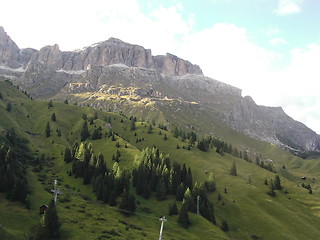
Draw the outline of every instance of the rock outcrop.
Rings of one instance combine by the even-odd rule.
[[[18,68],[21,66],[19,62],[20,56],[20,50],[19,48],[13,40],[8,36],[4,30],[4,28],[0,26],[0,65],[11,68]]]

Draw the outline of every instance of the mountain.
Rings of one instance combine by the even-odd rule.
[[[59,100],[69,99],[80,104],[89,104],[95,107],[130,113],[134,112],[137,116],[158,122],[170,122],[182,128],[192,128],[203,134],[214,134],[220,137],[229,137],[219,133],[218,125],[225,124],[239,132],[244,133],[251,137],[275,144],[298,154],[305,151],[320,151],[320,136],[303,124],[292,119],[279,107],[272,107],[258,106],[250,96],[242,97],[240,89],[223,83],[203,75],[200,67],[170,54],[163,56],[152,56],[151,51],[140,46],[130,44],[114,38],[94,44],[79,50],[62,52],[57,45],[43,47],[39,50],[29,49],[20,49],[0,26],[0,75],[11,79],[16,84],[36,98]]]
[[[233,146],[243,153],[249,153],[251,160],[228,153],[229,143],[225,144],[226,152],[218,154],[215,140],[206,152],[201,150],[187,138],[177,137],[171,132],[140,120],[136,121],[132,130],[133,117],[126,117],[124,113],[107,112],[90,107],[51,101],[32,100],[8,81],[0,81],[0,173],[0,183],[16,169],[24,168],[28,189],[27,193],[28,204],[10,200],[14,194],[20,196],[24,191],[14,191],[10,194],[3,193],[5,184],[0,184],[0,240],[15,240],[26,239],[39,231],[43,223],[43,215],[39,214],[39,207],[50,202],[54,180],[58,181],[59,194],[56,207],[61,225],[59,239],[159,239],[160,217],[166,216],[167,221],[164,226],[163,239],[237,239],[250,240],[254,239],[301,240],[318,239],[320,219],[320,186],[319,181],[320,165],[319,160],[303,160],[271,144],[250,138],[233,130],[226,125],[215,126],[216,132],[220,129],[231,134],[234,142],[242,143]],[[139,195],[138,188],[134,186],[134,171],[143,156],[148,156],[148,149],[153,151],[154,155],[146,162],[145,168],[153,171],[153,179],[159,181],[162,174],[163,181],[170,182],[168,190],[172,189],[171,181],[174,171],[169,171],[171,166],[182,167],[181,176],[191,168],[193,187],[192,191],[186,190],[194,197],[202,184],[213,175],[213,184],[210,192],[200,192],[200,215],[195,213],[195,209],[188,212],[190,225],[187,230],[178,223],[178,215],[168,216],[168,205],[176,202],[179,213],[183,202],[176,199],[174,194],[166,194],[165,199],[157,200],[158,191],[153,190],[151,196]],[[115,200],[115,205],[106,202],[107,195],[111,198],[110,189],[126,183],[119,181],[113,185],[107,180],[131,174],[130,189],[136,200],[135,215],[128,216],[119,210],[123,196],[118,196]],[[203,200],[207,197],[213,205],[215,224],[207,220],[203,211],[207,204]],[[103,158],[109,172],[108,179],[100,177],[96,167],[100,165]],[[90,136],[85,142],[79,142],[85,119],[89,120],[87,125]],[[281,180],[282,190],[275,190],[275,197],[267,194],[279,176]],[[181,115],[203,113],[197,104],[190,103],[189,110]],[[178,104],[173,102],[174,117],[178,118],[185,103]],[[70,162],[64,161],[67,149],[72,149],[76,158]],[[9,153],[3,155],[3,143],[18,157],[9,159]],[[269,156],[274,160],[271,171],[262,167],[262,163],[269,166],[270,160],[264,157]],[[237,176],[230,175],[230,167],[236,164]],[[93,136],[97,129],[103,133],[96,140]],[[162,167],[151,166],[151,161],[162,163]],[[256,164],[255,156],[261,156],[261,165]],[[207,115],[203,117],[193,116],[199,121],[204,121]],[[99,199],[97,191],[100,187],[104,189]],[[8,181],[17,181],[21,175],[17,175]],[[80,155],[85,146],[91,149]],[[16,189],[18,184],[9,184],[11,188]],[[152,182],[145,182],[144,190]],[[154,146],[158,147],[159,151],[157,156]],[[50,126],[49,136],[46,125]],[[253,156],[252,147],[257,151]],[[11,109],[6,108],[11,102]],[[96,174],[90,178],[92,171]],[[35,239],[47,239],[42,237]]]

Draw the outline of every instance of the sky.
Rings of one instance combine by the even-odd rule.
[[[106,40],[111,37],[116,37],[126,42],[139,45],[152,50],[152,55],[163,55],[169,52],[200,66],[205,75],[242,89],[242,96],[250,95],[258,105],[273,106],[281,106],[287,114],[320,134],[320,0],[153,0],[93,0],[87,1],[75,0],[11,0],[1,2],[0,17],[0,24],[20,48],[30,47],[38,49],[46,45],[58,44],[63,51],[79,49],[97,42]]]

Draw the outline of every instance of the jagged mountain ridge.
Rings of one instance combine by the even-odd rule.
[[[155,69],[166,75],[178,76],[182,76],[186,74],[202,74],[200,67],[180,58],[168,53],[164,56],[152,56],[150,49],[144,49],[143,47],[126,43],[118,39],[112,38],[102,42],[91,45],[80,50],[62,52],[57,44],[50,46],[45,46],[38,51],[34,49],[24,49],[20,50],[18,47],[6,33],[2,27],[0,27],[0,53],[1,65],[7,67],[14,69],[20,68],[25,70],[34,71],[43,70],[43,67],[55,71],[59,70],[70,71],[76,71],[87,70],[94,66],[105,66],[120,63],[130,67],[139,67],[151,69]]]
[[[151,51],[140,46],[129,44],[114,38],[75,51],[61,52],[58,45],[44,47],[39,51],[32,49],[20,49],[5,32],[0,26],[0,75],[10,78],[16,83],[36,97],[60,99],[67,97],[84,103],[89,102],[96,106],[108,108],[118,100],[119,111],[124,101],[128,105],[139,103],[148,109],[155,108],[159,110],[163,104],[169,106],[172,101],[185,103],[173,112],[182,111],[181,108],[189,108],[194,107],[208,118],[216,116],[231,127],[252,137],[292,149],[300,151],[307,150],[320,151],[320,136],[310,129],[286,115],[281,108],[259,106],[249,97],[242,97],[240,89],[204,76],[200,67],[170,54],[163,56],[152,56]],[[204,127],[199,123],[199,128]]]

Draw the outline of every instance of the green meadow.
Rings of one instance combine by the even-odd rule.
[[[43,219],[38,210],[41,204],[48,204],[52,196],[53,181],[57,179],[61,193],[58,197],[57,208],[59,219],[61,223],[61,239],[159,239],[160,217],[165,216],[168,220],[164,226],[163,239],[275,239],[279,240],[292,239],[320,239],[320,160],[303,160],[273,145],[256,140],[234,131],[218,121],[214,121],[217,136],[236,147],[241,151],[248,150],[251,162],[225,153],[222,157],[214,148],[204,153],[194,146],[187,150],[189,142],[173,137],[170,131],[166,131],[153,126],[151,132],[147,130],[150,124],[138,119],[134,132],[130,130],[130,117],[97,109],[58,102],[53,102],[53,107],[48,107],[48,101],[31,100],[14,87],[4,82],[0,82],[0,88],[3,98],[0,102],[0,135],[4,135],[6,129],[14,128],[16,133],[29,141],[28,145],[35,159],[44,156],[42,168],[37,170],[35,165],[29,164],[27,174],[31,209],[27,210],[23,204],[7,200],[5,194],[0,194],[0,239],[26,239],[30,227]],[[63,161],[65,148],[72,147],[75,141],[80,142],[80,133],[84,121],[82,117],[85,113],[89,120],[97,111],[98,117],[89,128],[90,135],[98,127],[102,128],[102,138],[97,140],[89,140],[92,144],[95,154],[103,153],[108,168],[112,168],[114,162],[111,157],[119,150],[121,154],[119,165],[121,169],[133,169],[135,159],[144,148],[157,146],[163,154],[169,154],[171,162],[185,163],[192,171],[193,183],[203,183],[212,171],[215,178],[217,188],[215,192],[207,195],[213,203],[216,221],[216,226],[199,215],[189,213],[191,225],[187,230],[177,223],[178,216],[168,216],[168,205],[173,202],[174,196],[169,195],[165,201],[157,201],[154,196],[147,200],[135,193],[135,189],[131,186],[131,191],[135,196],[137,207],[135,215],[128,217],[121,214],[118,209],[120,198],[117,199],[117,207],[112,207],[97,200],[90,184],[83,186],[83,179],[68,175],[72,165]],[[265,179],[274,179],[276,175],[280,175],[282,190],[276,190],[276,197],[272,197],[267,194],[269,186],[265,185]],[[275,174],[254,164],[257,155],[274,160]],[[229,171],[234,160],[237,168],[237,176],[231,176]],[[110,129],[117,134],[115,142],[106,136]],[[303,182],[312,185],[313,195],[301,186]],[[51,136],[46,138],[45,129],[47,122],[50,124]],[[229,230],[225,232],[220,229],[223,221],[227,222]],[[13,107],[10,112],[5,109],[9,101]],[[50,119],[54,112],[56,116],[56,122]],[[57,133],[57,129],[62,131],[60,137]],[[179,211],[182,203],[177,202]],[[106,119],[112,120],[109,125]],[[301,180],[304,175],[307,180]],[[163,139],[166,133],[167,140]]]

